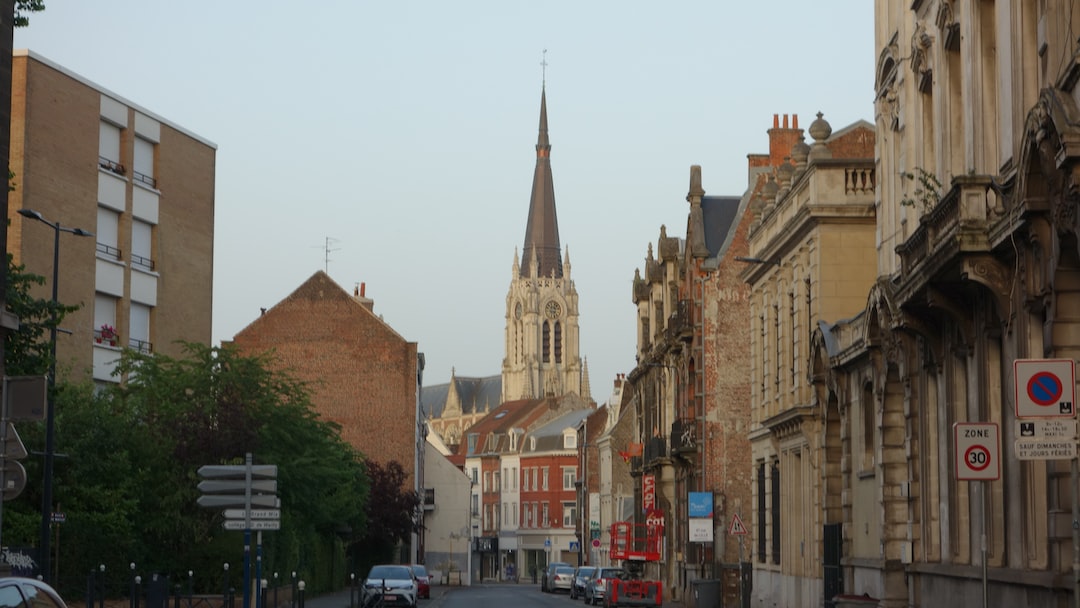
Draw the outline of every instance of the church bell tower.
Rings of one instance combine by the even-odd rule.
[[[502,368],[502,401],[563,395],[570,393],[581,395],[583,368],[579,349],[578,296],[571,277],[571,268],[568,249],[563,253],[560,246],[550,159],[545,86],[542,90],[535,167],[524,243],[520,258],[515,251],[510,287],[506,300],[505,356]]]

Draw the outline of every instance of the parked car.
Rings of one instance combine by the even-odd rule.
[[[570,593],[570,599],[576,599],[583,596],[585,591],[585,587],[596,572],[597,568],[593,566],[580,566],[575,571]]]
[[[565,562],[550,562],[545,568],[541,580],[541,588],[542,592],[552,592],[550,582],[553,576],[555,568],[570,566],[570,564]]]
[[[569,593],[572,587],[575,575],[575,568],[570,565],[556,567],[549,582],[549,588],[551,592],[564,591]]]
[[[415,608],[417,604],[418,588],[417,581],[411,568],[406,565],[376,565],[371,568],[365,581],[362,597],[364,606],[403,606],[407,608]]]
[[[65,602],[55,590],[47,584],[34,579],[19,577],[1,577],[0,582],[0,605],[9,606],[32,606],[36,608],[66,608]]]
[[[597,605],[601,604],[605,596],[607,583],[611,580],[621,578],[625,576],[624,571],[620,568],[609,567],[599,568],[593,579],[586,586],[584,597],[585,604]]]
[[[430,577],[424,565],[414,564],[411,566],[414,575],[417,581],[418,598],[430,599]]]

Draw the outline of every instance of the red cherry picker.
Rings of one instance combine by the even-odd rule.
[[[663,602],[662,582],[657,580],[647,580],[643,578],[645,563],[660,561],[664,540],[664,526],[662,517],[655,517],[650,514],[645,523],[617,522],[611,526],[611,535],[610,556],[612,560],[621,560],[625,576],[610,581],[604,596],[603,605],[607,608],[652,606],[659,607]]]

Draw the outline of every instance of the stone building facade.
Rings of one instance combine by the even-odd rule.
[[[750,528],[754,598],[766,605],[810,606],[838,593],[833,588],[826,592],[823,559],[824,534],[840,523],[840,489],[819,473],[827,464],[823,438],[825,432],[837,433],[838,425],[825,419],[808,379],[812,335],[822,320],[850,318],[861,310],[874,279],[874,128],[862,121],[835,133],[820,112],[808,129],[814,143],[808,145],[796,118],[774,119],[769,134],[770,154],[758,162],[766,172],[752,183],[754,219],[748,235],[750,255],[741,275],[751,287],[749,312],[750,428],[752,459],[746,472],[752,476],[753,498],[744,521]],[[839,563],[830,572],[839,574]]]
[[[878,215],[877,281],[868,294],[865,311],[853,320],[821,329],[811,366],[822,371],[814,385],[820,399],[848,430],[833,438],[835,481],[850,499],[836,506],[844,514],[843,569],[845,589],[879,598],[882,606],[931,605],[942,597],[985,597],[988,606],[1057,605],[1075,602],[1077,480],[1067,460],[1020,460],[1015,450],[1018,392],[1013,363],[1019,359],[1076,359],[1080,348],[1076,323],[1080,175],[1079,44],[1071,24],[1080,22],[1077,3],[965,2],[938,0],[899,5],[876,3]],[[959,480],[954,424],[962,422],[994,423],[1000,428],[1000,479],[977,482]]]

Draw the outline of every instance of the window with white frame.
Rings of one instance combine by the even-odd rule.
[[[115,260],[120,260],[121,253],[118,247],[118,235],[119,213],[111,209],[103,207],[98,207],[96,233],[97,250],[98,254],[104,257]]]
[[[538,489],[538,467],[532,467],[532,490],[535,491]]]
[[[116,326],[117,298],[108,294],[96,293],[94,311],[94,337],[96,343],[111,346],[119,346]]]
[[[545,501],[542,505],[542,511],[541,526],[545,528],[549,527],[549,503]]]
[[[138,219],[133,219],[132,224],[132,243],[131,260],[133,267],[151,271],[155,269],[154,261],[152,258],[152,225]]]
[[[472,510],[471,512],[474,517],[478,517],[480,515],[479,506],[479,496],[473,493],[472,498]]]
[[[512,526],[517,527],[519,524],[519,518],[518,503],[513,501],[511,510],[513,514],[512,517],[513,517]]]
[[[566,433],[563,438],[564,440],[564,449],[577,449],[577,437],[576,433]]]
[[[471,479],[473,484],[475,484],[479,482],[478,473],[478,468],[476,467],[472,467],[471,470]]]
[[[573,490],[576,479],[576,467],[562,467],[563,485],[562,490]]]
[[[525,513],[525,527],[533,527],[533,506],[529,503],[524,503]]]
[[[518,482],[518,471],[517,467],[511,467],[511,472],[512,476],[511,487],[513,488],[517,488]]]
[[[489,492],[490,483],[491,475],[490,471],[484,471],[482,491],[485,493]]]
[[[546,466],[542,468],[542,490],[549,490],[549,467]]]
[[[496,492],[500,491],[501,487],[501,480],[500,482],[501,477],[500,473],[497,469],[493,474],[492,492]]]
[[[134,158],[133,177],[136,182],[152,188],[157,187],[154,171],[154,155],[155,143],[140,137],[136,137],[134,143]]]
[[[564,502],[562,505],[563,512],[562,525],[567,528],[573,528],[576,524],[576,505],[572,502]]]
[[[508,468],[504,467],[503,470],[503,474],[502,481],[503,485],[500,489],[504,491],[509,491],[511,488],[507,486],[510,482],[510,478],[508,472],[509,472]]]
[[[130,306],[129,335],[129,347],[143,353],[148,353],[152,352],[150,337],[150,325],[151,307],[147,305],[135,302],[132,302]]]
[[[99,165],[103,168],[118,174],[123,175],[125,172],[124,168],[120,161],[120,152],[121,128],[111,123],[105,121],[101,121],[99,131]]]
[[[510,519],[509,512],[509,503],[503,501],[502,505],[503,509],[503,521],[509,523]]]

